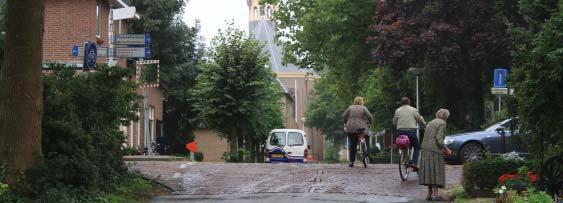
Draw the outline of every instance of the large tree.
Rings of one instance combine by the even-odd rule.
[[[521,0],[516,9],[503,9],[505,15],[518,11],[521,20],[512,16],[510,23],[513,27],[512,31],[515,47],[513,54],[514,60],[514,75],[509,84],[514,87],[518,117],[522,125],[521,132],[526,131],[530,133],[530,150],[536,159],[542,160],[540,175],[540,184],[546,184],[552,193],[560,190],[561,168],[552,168],[553,166],[543,166],[546,157],[559,157],[559,167],[561,167],[561,159],[563,152],[563,96],[563,0],[553,1],[541,1]]]
[[[501,17],[497,13],[497,5],[495,1],[481,0],[441,0],[433,1],[415,0],[413,1],[378,1],[377,9],[373,18],[373,23],[369,28],[374,32],[368,39],[373,46],[372,51],[372,57],[377,65],[383,66],[391,69],[395,80],[399,80],[408,74],[407,69],[416,66],[424,69],[422,95],[423,112],[428,114],[440,107],[449,108],[452,112],[451,120],[455,127],[466,129],[473,129],[480,128],[484,120],[484,95],[490,85],[492,70],[495,66],[510,66],[510,58],[509,51],[511,43]],[[401,95],[394,95],[397,100]]]
[[[44,21],[44,12],[45,4],[44,0],[20,0],[16,1],[7,1],[5,50],[4,55],[4,63],[0,80],[0,161],[6,162],[6,174],[5,178],[7,183],[14,183],[20,173],[24,172],[42,159],[41,142],[41,126],[43,106],[42,99],[43,84],[42,79],[42,45]]]
[[[362,0],[358,1],[338,0],[262,0],[262,3],[271,3],[276,4],[274,16],[278,41],[283,47],[283,59],[285,63],[292,63],[304,68],[313,68],[319,71],[329,69],[332,74],[338,75],[333,82],[337,83],[339,87],[336,92],[338,98],[349,103],[359,92],[362,85],[358,82],[370,67],[370,47],[364,42],[370,32],[369,27],[375,6],[377,0]]]
[[[226,30],[222,31],[213,39],[209,62],[201,67],[201,72],[197,78],[198,85],[193,93],[194,107],[198,112],[199,121],[203,121],[208,127],[215,129],[229,140],[231,153],[237,153],[243,149],[256,153],[259,144],[263,143],[267,136],[269,130],[282,126],[282,113],[280,100],[282,95],[273,73],[269,67],[268,56],[262,51],[262,47],[259,42],[245,35],[245,33],[231,24]]]

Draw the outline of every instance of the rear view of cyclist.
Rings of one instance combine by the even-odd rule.
[[[358,129],[368,129],[368,122],[371,123],[373,118],[371,114],[367,108],[363,106],[364,102],[362,97],[356,97],[354,100],[354,104],[348,107],[346,111],[343,114],[343,118],[345,125],[344,130],[347,134],[350,141],[349,152],[349,156],[350,162],[349,167],[353,167],[356,157],[357,149],[357,145],[359,140],[358,133]]]
[[[416,133],[417,131],[417,123],[424,126],[426,123],[423,117],[419,114],[418,110],[410,105],[410,100],[407,96],[400,99],[401,106],[395,112],[393,119],[393,124],[397,130],[397,135],[407,135],[409,138],[411,144],[414,148],[413,156],[411,162],[416,168],[417,167],[420,148],[420,144]]]

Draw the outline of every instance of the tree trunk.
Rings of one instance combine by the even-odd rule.
[[[9,184],[15,183],[17,176],[42,160],[41,141],[41,126],[43,106],[42,99],[43,84],[42,79],[42,46],[44,19],[44,0],[8,0],[7,5],[6,28],[5,59],[0,80],[0,161],[5,161],[6,165],[5,181]]]

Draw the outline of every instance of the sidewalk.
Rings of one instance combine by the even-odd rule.
[[[149,156],[143,155],[135,155],[133,156],[124,156],[124,161],[188,161],[188,159],[184,157],[171,156],[163,155],[153,155]]]

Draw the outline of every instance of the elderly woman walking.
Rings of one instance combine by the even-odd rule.
[[[445,168],[444,153],[451,154],[451,150],[444,145],[445,132],[446,128],[446,121],[450,114],[450,112],[446,109],[439,109],[436,113],[436,118],[427,124],[425,136],[422,143],[421,152],[419,178],[419,184],[428,186],[428,194],[426,199],[429,201],[436,200],[443,200],[443,197],[438,197],[432,198],[433,193],[437,197],[437,188],[444,188],[445,184]]]
[[[348,167],[353,167],[356,157],[357,150],[357,146],[359,139],[358,134],[358,130],[361,129],[367,130],[368,126],[368,122],[371,123],[372,121],[372,116],[368,109],[364,105],[363,107],[364,102],[363,97],[356,97],[354,100],[354,104],[348,107],[346,111],[343,114],[343,118],[345,125],[344,129],[347,134],[350,141],[349,156],[350,162]]]

